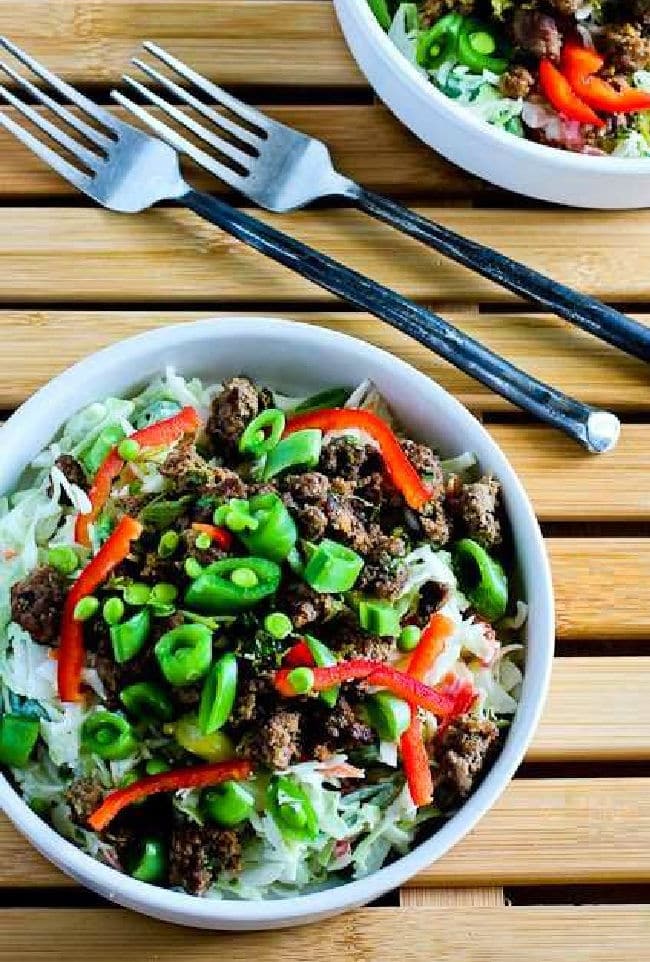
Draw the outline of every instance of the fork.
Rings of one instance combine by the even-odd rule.
[[[0,123],[69,182],[105,208],[124,213],[137,213],[163,200],[174,200],[243,242],[358,307],[366,309],[422,343],[515,404],[568,434],[595,454],[613,448],[621,431],[619,421],[613,414],[590,407],[527,375],[435,314],[327,256],[215,198],[192,189],[181,176],[178,153],[168,144],[113,116],[5,38],[0,38],[0,48],[7,50],[45,85],[44,90],[3,61],[0,68],[24,91],[85,140],[89,147],[1,84],[0,96],[74,159],[74,163],[1,110]],[[211,158],[159,121],[155,121],[159,134],[207,166]],[[51,95],[51,91],[77,106],[82,113],[78,117]],[[147,122],[153,122],[146,112],[123,97],[123,102]],[[197,124],[194,133],[202,137],[203,128]]]
[[[265,209],[276,212],[286,212],[300,208],[317,199],[328,197],[345,197],[363,211],[385,222],[512,292],[554,313],[622,350],[645,361],[650,361],[650,329],[595,299],[571,289],[504,255],[425,218],[341,175],[334,167],[328,149],[324,143],[277,121],[231,95],[153,42],[144,42],[143,47],[177,74],[229,111],[239,122],[234,121],[206,105],[185,88],[136,56],[131,62],[153,81],[193,108],[221,131],[237,139],[241,147],[205,127],[197,132],[194,120],[128,75],[123,78],[127,84],[190,131],[196,133],[233,163],[222,163],[212,156],[209,168],[216,176]],[[166,140],[176,146],[162,127],[149,124]],[[124,103],[124,97],[115,91],[114,98]],[[243,125],[254,125],[254,132]]]

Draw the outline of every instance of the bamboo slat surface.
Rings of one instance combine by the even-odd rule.
[[[117,957],[129,962],[204,962],[216,958],[302,961],[317,954],[376,962],[488,962],[645,962],[650,956],[650,626],[650,369],[556,318],[531,309],[496,287],[378,223],[336,202],[290,216],[258,215],[374,278],[431,305],[451,321],[534,375],[593,405],[616,411],[625,420],[620,445],[610,456],[591,457],[551,430],[532,423],[491,392],[385,324],[351,308],[171,205],[139,217],[118,217],[93,208],[0,129],[0,418],[4,418],[44,383],[79,358],[120,339],[156,326],[236,313],[285,316],[359,336],[416,365],[473,410],[513,462],[544,528],[556,593],[557,653],[547,704],[522,768],[497,804],[452,851],[377,906],[292,932],[231,936],[181,930],[97,903],[38,855],[5,818],[0,816],[0,962],[107,962]],[[423,146],[376,101],[339,35],[331,0],[24,0],[0,0],[0,30],[105,104],[141,40],[151,38],[278,118],[326,141],[341,170],[369,187],[402,199],[432,218],[594,295],[630,307],[641,322],[650,324],[650,212],[581,212],[524,202],[461,172]],[[192,184],[232,198],[222,185],[188,165]]]

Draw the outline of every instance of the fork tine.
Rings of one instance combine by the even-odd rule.
[[[150,53],[155,56],[180,75],[214,98],[215,100],[265,133],[273,121],[269,120],[264,114],[234,97],[219,86],[211,82],[197,73],[183,62],[174,57],[158,45],[150,41],[145,41],[142,46]]]
[[[82,191],[87,191],[92,183],[92,179],[62,157],[55,151],[41,141],[2,111],[0,111],[0,126],[2,126],[62,176]],[[0,84],[0,93],[6,93],[5,89]]]
[[[143,61],[138,58],[133,58],[132,63],[155,81],[179,98],[187,103],[202,115],[240,140],[259,150],[265,141],[260,137],[201,102],[188,91]]]
[[[92,142],[103,148],[108,148],[114,143],[111,139],[81,120],[73,114],[64,106],[55,101],[39,88],[12,68],[9,64],[0,61],[0,68],[32,96],[59,116],[68,124]]]
[[[154,117],[145,109],[120,92],[114,90],[111,95],[114,99],[148,126],[164,141],[179,152],[188,155],[200,165],[228,184],[236,189],[240,189],[245,179],[238,174],[231,168],[221,163],[179,134],[170,126]]]
[[[178,108],[168,102],[128,75],[124,75],[123,80],[153,104],[159,107],[177,122],[222,153],[241,165],[244,170],[249,171],[251,157],[230,143],[214,134],[185,114]]]
[[[79,143],[45,117],[37,112],[34,108],[26,104],[7,89],[4,85],[0,85],[0,96],[26,117],[36,126],[43,131],[57,143],[66,149],[78,159],[82,161],[90,170],[96,170],[97,166],[102,163],[103,159]]]
[[[0,36],[0,45],[8,51],[18,60],[26,66],[35,74],[55,89],[73,103],[80,107],[88,114],[93,117],[109,129],[117,132],[120,126],[119,121],[98,105],[81,94],[76,89],[49,70],[4,36]]]

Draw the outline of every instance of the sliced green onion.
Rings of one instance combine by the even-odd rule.
[[[290,618],[285,614],[281,612],[274,612],[266,616],[264,623],[265,630],[274,638],[281,640],[287,637],[293,631],[293,625]]]
[[[293,413],[308,413],[319,410],[337,408],[343,407],[351,394],[348,389],[339,387],[325,390],[309,397],[298,404],[293,408]]]
[[[203,568],[198,561],[198,560],[192,557],[189,557],[185,559],[184,568],[185,572],[190,579],[195,580],[203,573]]]
[[[40,720],[22,715],[6,714],[0,718],[0,763],[15,768],[24,768],[27,764],[36,744],[39,735],[40,727]]]
[[[324,539],[315,548],[305,567],[304,574],[304,580],[316,591],[323,593],[338,593],[350,590],[355,583],[363,567],[364,562],[362,557],[347,547],[329,539]]]
[[[411,709],[408,703],[388,692],[378,692],[368,697],[366,705],[370,722],[381,740],[396,742],[410,725],[411,717]]]
[[[118,446],[118,455],[125,461],[129,462],[137,459],[141,450],[139,443],[137,441],[130,438],[125,438]]]
[[[155,646],[154,651],[164,677],[172,686],[181,686],[190,684],[203,678],[209,669],[212,657],[212,633],[205,625],[191,624],[177,627],[163,634]]]
[[[241,567],[233,570],[230,574],[230,579],[237,587],[244,588],[253,588],[257,586],[259,580],[255,572],[251,568]]]
[[[159,884],[164,880],[167,872],[167,854],[165,846],[161,840],[150,838],[140,843],[135,857],[127,860],[126,869],[130,876],[140,881],[152,884]]]
[[[313,688],[314,682],[314,672],[308,667],[299,667],[294,669],[289,673],[288,678],[289,683],[297,694],[306,694]]]
[[[266,796],[268,809],[283,835],[291,839],[302,841],[315,839],[318,834],[319,826],[318,817],[306,792],[294,779],[286,775],[274,775],[268,785]]]
[[[247,786],[237,781],[228,781],[208,789],[202,794],[201,803],[202,810],[209,819],[225,827],[233,827],[245,821],[255,809],[255,797]]]
[[[168,558],[172,556],[177,549],[180,539],[178,533],[172,530],[168,530],[161,535],[158,545],[158,555],[162,558]]]
[[[73,613],[73,617],[76,621],[85,622],[95,615],[99,607],[99,601],[96,597],[89,595],[79,600],[75,606]]]
[[[496,49],[496,44],[494,39],[487,31],[477,31],[468,35],[469,42],[474,50],[478,53],[484,56],[490,56]]]
[[[64,575],[72,574],[77,568],[79,563],[79,559],[76,553],[71,547],[64,545],[58,545],[49,549],[47,557],[48,564]]]
[[[407,625],[401,630],[398,640],[398,646],[401,651],[406,652],[412,652],[417,646],[421,636],[421,629],[415,625]]]
[[[110,425],[103,429],[92,444],[88,451],[82,455],[81,459],[89,474],[94,475],[111,451],[125,436],[124,430],[118,425]]]
[[[143,606],[149,603],[151,592],[150,587],[143,583],[135,583],[127,585],[124,589],[123,594],[124,601],[131,606]]]
[[[137,718],[144,721],[170,721],[173,716],[173,706],[169,696],[162,687],[153,682],[135,682],[122,690],[119,697],[128,712]]]
[[[155,757],[148,759],[145,763],[145,772],[148,776],[160,774],[169,771],[172,767],[163,759]]]
[[[200,532],[195,539],[195,545],[197,549],[204,551],[209,549],[211,545],[211,539],[209,535],[205,532]]]
[[[110,626],[117,625],[123,618],[125,611],[124,602],[119,598],[114,596],[107,599],[104,604],[102,610],[102,615],[105,622]]]
[[[317,667],[330,667],[336,664],[337,660],[333,653],[327,646],[311,635],[306,635],[304,640],[312,656]],[[331,707],[336,704],[341,686],[337,685],[320,692],[319,698]]]
[[[502,617],[506,610],[508,598],[508,584],[506,575],[500,563],[492,558],[483,547],[473,540],[466,538],[456,544],[453,551],[454,565],[461,589],[478,614],[492,622]]]
[[[388,602],[384,601],[363,599],[359,605],[359,620],[362,628],[370,633],[381,637],[385,636],[396,637],[400,634],[400,612]]]
[[[239,442],[239,451],[243,454],[249,454],[257,458],[266,454],[274,448],[281,439],[285,426],[285,415],[280,409],[270,408],[263,411],[251,421],[244,431]]]
[[[299,467],[305,469],[315,467],[319,461],[322,443],[322,431],[315,429],[305,429],[294,433],[283,439],[268,453],[262,479],[267,480],[290,468]]]
[[[110,634],[114,657],[118,664],[125,663],[137,655],[144,645],[149,635],[151,626],[149,611],[145,607],[126,621],[111,626]]]
[[[234,654],[226,653],[215,663],[205,681],[202,692],[198,714],[199,726],[203,734],[208,735],[221,728],[229,719],[235,700],[237,688],[238,668],[237,660]]]
[[[81,742],[84,748],[104,759],[112,761],[124,759],[134,753],[137,743],[130,725],[122,716],[112,712],[102,710],[94,713],[86,718],[81,729]]]
[[[149,603],[153,605],[169,605],[173,603],[177,597],[178,593],[176,586],[170,583],[160,582],[152,586]]]

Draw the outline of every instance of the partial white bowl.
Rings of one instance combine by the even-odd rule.
[[[642,208],[650,205],[650,161],[582,155],[538,144],[509,134],[476,117],[468,110],[440,92],[403,56],[380,27],[365,0],[333,0],[341,28],[356,62],[382,101],[420,139],[460,167],[501,187],[543,200],[579,207],[621,209]]]
[[[499,757],[476,793],[439,832],[397,861],[369,877],[316,894],[265,902],[221,901],[199,898],[142,883],[94,860],[58,835],[33,813],[5,779],[0,776],[0,804],[13,823],[42,854],[69,875],[106,898],[146,914],[177,923],[213,929],[267,929],[310,922],[361,905],[398,886],[441,856],[473,827],[504,790],[530,743],[545,697],[553,654],[554,608],[549,567],[541,534],[529,501],[509,462],[477,420],[458,402],[434,382],[405,363],[364,342],[314,326],[259,317],[232,317],[157,329],[111,346],[75,365],[40,390],[15,413],[0,431],[0,494],[12,491],[26,465],[50,442],[65,421],[82,406],[111,394],[132,393],[171,364],[183,375],[197,375],[212,381],[242,371],[284,392],[300,394],[342,384],[353,385],[365,377],[373,380],[411,434],[452,455],[468,449],[476,452],[484,470],[493,472],[503,483],[506,508],[513,530],[524,595],[530,606],[524,684],[518,711]]]

